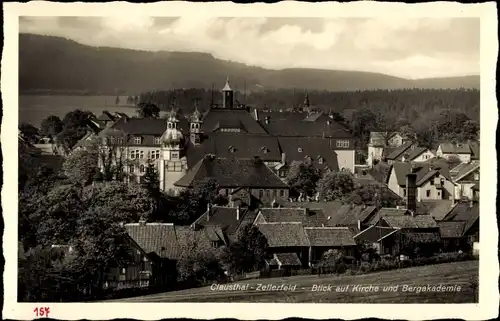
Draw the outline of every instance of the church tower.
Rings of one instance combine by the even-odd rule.
[[[202,120],[202,116],[198,109],[198,100],[196,100],[195,103],[195,109],[193,113],[190,118],[190,140],[193,145],[197,145],[201,143],[202,135],[202,129],[201,127],[203,122]]]
[[[173,184],[185,174],[187,169],[187,161],[185,155],[184,144],[185,142],[183,133],[179,130],[179,116],[176,110],[172,106],[172,110],[167,114],[167,128],[161,137],[162,155],[159,171],[160,177],[160,188],[164,191],[171,194],[176,194]]]
[[[233,90],[230,88],[229,83],[229,77],[227,77],[226,83],[223,89],[222,88],[223,102],[223,108],[233,109],[233,102],[234,101],[233,96]]]
[[[304,111],[309,113],[311,111],[309,98],[308,93],[306,90],[303,106],[303,109]]]

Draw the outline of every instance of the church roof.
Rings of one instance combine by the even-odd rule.
[[[230,89],[229,81],[229,77],[228,77],[225,84],[224,89],[223,87],[222,91],[232,91],[231,87]]]

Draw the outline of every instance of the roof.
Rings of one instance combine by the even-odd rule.
[[[220,158],[206,156],[196,164],[180,179],[174,183],[175,186],[184,187],[192,187],[208,178],[215,179],[221,188],[245,187],[260,188],[276,188],[287,189],[288,187],[275,173],[260,160],[252,159]]]
[[[192,225],[209,226],[218,226],[227,234],[234,234],[242,222],[244,222],[244,218],[249,214],[255,218],[255,214],[251,215],[252,212],[244,208],[240,208],[240,215],[238,220],[237,217],[237,208],[214,206],[212,206],[210,215],[207,221],[207,214],[206,210]]]
[[[179,257],[181,250],[177,238],[175,228],[173,224],[157,223],[152,224],[150,223],[141,226],[139,223],[134,223],[130,224],[125,224],[124,226],[128,234],[138,245],[144,251],[149,254],[154,253],[162,258],[175,258]]]
[[[273,259],[277,262],[275,263],[285,266],[298,266],[302,265],[301,261],[296,253],[276,253],[273,255]]]
[[[376,206],[369,206],[348,204],[344,204],[334,212],[327,215],[331,215],[330,225],[341,226],[357,225],[358,220],[364,223],[371,214],[376,211]]]
[[[286,161],[290,163],[294,161],[304,161],[307,156],[311,158],[312,164],[319,169],[324,169],[326,165],[332,170],[338,170],[339,168],[337,155],[331,147],[330,144],[330,139],[319,137],[279,137],[278,139],[281,150],[286,156]],[[319,163],[321,158],[323,163]]]
[[[437,227],[436,221],[429,215],[417,215],[413,216],[409,215],[405,215],[403,216],[385,216],[380,219],[384,220],[390,227],[397,228],[433,228]]]
[[[367,172],[376,180],[380,182],[385,183],[389,177],[392,166],[384,162],[379,162],[370,169]]]
[[[474,142],[469,142],[469,146],[472,152],[472,159],[479,160],[480,158],[480,147],[479,142],[478,142],[472,141]]]
[[[247,110],[241,109],[222,109],[212,108],[204,115],[202,127],[205,133],[210,133],[216,131],[222,127],[226,127],[236,126],[232,128],[239,128],[244,129],[245,132],[251,134],[267,134],[266,130],[255,120]]]
[[[468,231],[474,224],[479,218],[479,203],[460,202],[452,209],[444,219],[446,221],[465,221],[466,225],[464,229],[464,233],[467,233]]]
[[[449,143],[442,143],[438,146],[440,147],[443,154],[471,154],[472,152],[470,147],[468,143],[461,143],[457,144]]]
[[[421,164],[421,163],[414,164],[403,162],[396,162],[392,165],[392,169],[394,170],[398,184],[403,187],[406,186],[406,177],[411,171],[413,166],[415,167],[417,176],[416,178],[417,186],[421,186],[423,184],[435,175],[439,173],[451,182],[451,179],[449,171],[447,167],[438,163],[429,164],[425,163]]]
[[[298,223],[291,223],[289,222],[285,223],[282,222],[278,223],[262,223],[257,225],[260,231],[266,238],[268,242],[269,247],[308,247],[309,243],[302,224]]]
[[[102,121],[114,121],[116,117],[112,115],[108,112],[107,111],[103,111],[101,115],[98,118],[97,116],[97,120]]]
[[[147,135],[160,136],[164,133],[167,128],[167,123],[166,119],[160,118],[156,119],[152,118],[120,118],[110,127],[116,129],[117,129],[131,135]],[[184,133],[189,133],[189,124],[188,120],[183,117],[179,117],[179,130]]]
[[[305,227],[305,232],[311,246],[325,247],[330,246],[355,246],[354,234],[351,230],[346,227]]]
[[[327,219],[324,213],[321,209],[315,209],[295,208],[262,208],[258,211],[264,218],[267,223],[282,222],[299,222],[306,226],[313,226],[320,227],[327,223]]]
[[[222,90],[223,91],[232,91],[232,90],[229,85],[229,77],[227,77],[225,85]]]
[[[455,181],[459,181],[477,169],[479,169],[480,165],[478,162],[472,162],[470,163],[466,163],[465,165],[461,166],[463,164],[460,164],[460,168],[456,172],[457,167],[453,169],[454,179]]]
[[[466,225],[466,221],[439,221],[437,223],[439,227],[441,238],[457,238],[462,236]]]
[[[414,146],[413,142],[408,142],[398,147],[390,152],[391,153],[387,155],[386,158],[390,160],[395,160],[401,157],[405,151],[406,152],[413,144]]]
[[[475,185],[470,188],[475,191],[479,191],[479,187],[480,185],[481,184],[477,183]]]
[[[454,208],[453,200],[425,200],[427,201],[417,202],[417,212],[420,214],[428,214],[432,216],[436,220],[441,220]]]
[[[372,242],[376,242],[395,232],[399,230],[400,229],[389,227],[384,227],[372,225],[354,236],[355,241],[356,240]]]
[[[409,239],[417,243],[426,243],[439,242],[441,241],[440,234],[437,232],[423,232],[425,233],[419,232],[405,232],[403,235],[408,239]]]
[[[259,116],[259,121],[261,125],[269,134],[282,137],[318,137],[351,138],[352,136],[347,128],[332,119],[327,115],[320,113],[312,116],[306,113],[298,112],[262,112]]]
[[[411,148],[406,151],[404,156],[406,161],[411,161],[430,149],[423,147],[416,147],[412,149]]]

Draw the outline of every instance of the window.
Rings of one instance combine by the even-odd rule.
[[[270,195],[270,190],[266,190],[266,197],[268,197],[269,199]]]
[[[437,196],[440,197],[441,196],[441,192],[439,191],[437,191]]]
[[[139,158],[139,150],[131,150],[130,153],[130,158],[132,159]]]
[[[142,137],[135,137],[134,141],[136,145],[137,144],[141,144],[142,140]]]
[[[115,137],[111,136],[109,139],[111,144],[114,144],[115,142]]]
[[[259,198],[262,198],[264,194],[264,191],[263,190],[259,190]]]
[[[162,142],[160,142],[161,137],[154,137],[154,144],[158,145]]]
[[[152,151],[152,159],[159,159],[160,157],[160,150],[156,150]]]
[[[302,152],[303,151],[301,147],[299,147],[298,150],[298,152]]]
[[[140,159],[144,159],[144,151],[142,150],[140,151],[139,152],[139,157]]]
[[[474,174],[474,180],[477,180],[475,181],[479,180],[479,174],[480,173],[476,172]]]
[[[169,121],[167,127],[170,129],[172,129],[172,123],[170,122]]]
[[[426,196],[429,197],[430,197],[431,191],[430,190],[426,190]]]
[[[124,275],[125,273],[126,275],[126,268],[122,268],[120,272],[120,274]]]
[[[444,178],[442,178],[440,179],[440,183],[443,187],[445,183],[445,182]]]
[[[434,185],[434,178],[431,178],[430,181],[430,185]]]
[[[283,197],[285,196],[285,191],[284,190],[280,190],[280,196]]]
[[[134,173],[135,169],[135,166],[134,165],[130,165],[129,167],[129,171],[130,173]]]
[[[143,173],[145,172],[145,167],[142,163],[140,166],[140,172]]]
[[[323,164],[323,158],[321,157],[319,157],[318,162],[319,164]]]
[[[277,195],[277,191],[276,190],[272,190],[272,197],[275,198],[276,198]]]
[[[406,189],[403,189],[403,196],[406,197]]]
[[[349,141],[347,140],[337,140],[336,143],[336,147],[339,148],[348,148],[349,146]]]
[[[179,153],[177,152],[171,152],[171,159],[178,159],[179,157]]]

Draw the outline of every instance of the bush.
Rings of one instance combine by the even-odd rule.
[[[370,272],[372,268],[371,264],[367,262],[362,262],[359,268],[360,271],[364,273]]]
[[[357,275],[357,271],[351,269],[347,269],[345,272],[345,275],[349,276],[356,275]]]

